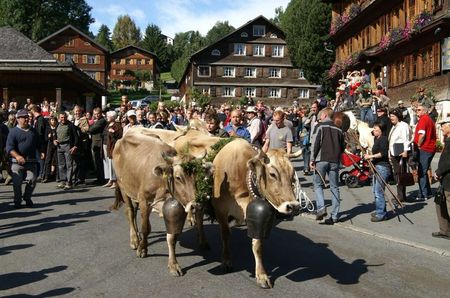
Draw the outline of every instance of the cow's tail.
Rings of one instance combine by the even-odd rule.
[[[122,195],[122,194],[118,185],[116,183],[115,192],[115,200],[114,202],[109,208],[110,211],[114,210],[118,210],[122,205],[124,202]]]

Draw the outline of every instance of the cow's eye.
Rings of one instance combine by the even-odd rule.
[[[274,173],[270,173],[270,177],[274,179],[276,179],[276,174]]]
[[[176,176],[175,179],[180,182],[182,181],[182,180],[181,176]]]

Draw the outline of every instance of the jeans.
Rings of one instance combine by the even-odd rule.
[[[373,175],[373,183],[372,190],[374,194],[375,199],[376,213],[376,218],[384,218],[386,215],[386,202],[384,194],[385,184],[387,180],[390,175],[390,166],[376,165],[375,168],[378,173]],[[379,173],[380,177],[377,177]]]
[[[18,163],[12,163],[11,167],[12,173],[13,184],[14,196],[14,202],[16,205],[20,205],[22,198],[22,184],[23,180],[27,180],[24,193],[23,198],[26,202],[31,200],[32,193],[36,185],[37,174],[37,170],[38,164],[34,162],[28,162],[23,165],[19,165]]]
[[[60,144],[57,150],[58,164],[60,179],[61,181],[65,181],[70,185],[74,184],[73,183],[74,174],[76,170],[76,165],[73,159],[73,155],[69,152],[70,146],[70,144]]]
[[[304,164],[303,171],[309,171],[310,169],[309,162],[310,164],[310,157],[311,153],[310,148],[310,144],[306,145],[302,148],[302,152]]]
[[[421,198],[427,198],[431,196],[432,196],[432,194],[427,172],[434,156],[434,153],[427,152],[422,150],[419,150],[419,164],[418,168],[419,184],[419,193]]]
[[[368,123],[370,125],[372,125],[373,121],[373,117],[372,119],[373,114],[372,109],[369,107],[362,107],[360,111],[360,117],[361,121]]]
[[[314,182],[314,190],[317,209],[319,211],[325,207],[324,196],[323,188],[325,187],[322,180],[328,174],[331,192],[332,194],[331,199],[332,203],[332,207],[331,218],[336,221],[337,221],[339,217],[338,215],[340,207],[339,177],[339,163],[335,163],[324,161],[320,161],[315,163],[316,171],[323,177],[321,178],[315,171],[313,180]]]

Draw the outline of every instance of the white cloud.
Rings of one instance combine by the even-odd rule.
[[[218,9],[213,5],[218,1],[206,0],[156,0],[155,6],[159,11],[159,26],[165,34],[173,37],[177,32],[183,32],[191,30],[198,30],[201,34],[205,35],[210,28],[218,21],[227,21],[236,28],[241,26],[250,20],[260,15],[270,18],[274,16],[276,7],[282,6],[285,8],[290,0],[268,0],[264,1],[258,0],[249,0],[245,1],[237,0],[229,0],[226,8],[222,9]],[[203,9],[194,9],[199,5],[204,5]]]

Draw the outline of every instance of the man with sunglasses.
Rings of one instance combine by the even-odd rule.
[[[17,126],[11,129],[7,139],[6,149],[11,158],[12,165],[11,167],[13,180],[14,198],[14,208],[18,209],[22,207],[21,203],[23,198],[27,207],[33,207],[33,203],[31,197],[36,184],[38,159],[37,161],[37,151],[39,150],[41,159],[45,158],[44,150],[36,130],[30,126],[28,112],[25,110],[19,110],[16,115],[17,121]],[[22,184],[25,179],[26,183],[25,190],[22,198]]]

